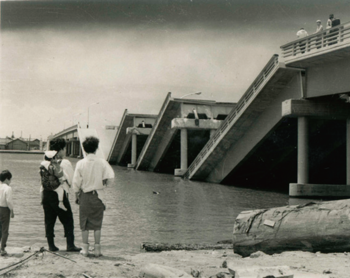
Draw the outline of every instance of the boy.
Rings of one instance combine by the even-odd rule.
[[[9,186],[12,178],[12,174],[7,170],[5,170],[0,173],[0,228],[1,248],[0,253],[2,257],[8,254],[5,250],[6,244],[8,238],[9,232],[10,217],[14,219],[14,213],[12,199],[12,188]]]
[[[56,156],[57,152],[55,151],[46,151],[45,154],[44,158],[45,160],[41,162],[41,165],[45,167],[48,171],[56,177],[57,177],[61,185],[64,181],[64,174],[60,166],[60,161],[57,160]],[[57,193],[58,196],[59,204],[58,203],[59,208],[65,211],[67,210],[64,205],[63,202],[64,194],[64,190],[60,184],[56,189],[52,189]]]

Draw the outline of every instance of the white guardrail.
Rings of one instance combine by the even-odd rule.
[[[339,45],[350,42],[350,23],[344,23],[344,24],[325,30],[291,42],[280,47],[282,52],[282,58],[287,60],[291,59],[298,58],[308,53],[323,50],[327,48]]]
[[[196,169],[213,149],[221,139],[219,138],[222,137],[230,130],[234,120],[245,106],[254,95],[259,92],[259,90],[264,81],[268,79],[271,73],[279,64],[278,59],[278,55],[275,54],[269,61],[252,84],[241,98],[233,109],[226,118],[220,127],[216,130],[215,134],[211,137],[207,143],[203,148],[189,167],[185,175],[186,178],[190,178]]]

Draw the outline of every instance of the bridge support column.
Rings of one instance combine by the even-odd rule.
[[[133,133],[132,136],[132,140],[131,144],[132,142],[131,151],[131,163],[126,167],[130,168],[134,168],[136,164],[137,156],[137,134]]]
[[[346,184],[339,185],[335,184],[308,184],[308,138],[307,134],[308,130],[308,125],[307,118],[301,116],[298,120],[298,183],[291,183],[289,187],[289,195],[293,197],[350,197],[350,119],[347,119],[346,124]]]
[[[74,144],[74,156],[77,157],[79,152],[79,148],[78,141],[75,141]]]
[[[66,156],[68,157],[70,153],[69,150],[70,146],[69,141],[66,140]]]
[[[346,163],[346,168],[347,174],[346,172],[347,181],[347,185],[350,185],[350,118],[348,118],[346,124],[346,149],[347,151],[346,156],[347,158]]]
[[[308,141],[308,119],[305,117],[299,117],[298,120],[298,147],[297,145],[298,153],[298,172],[297,176],[298,176],[297,180],[299,184],[304,184],[308,183],[309,179],[309,173],[308,148],[309,150]]]
[[[210,138],[212,138],[216,131],[216,129],[214,130],[215,129],[211,129],[210,132]]]
[[[82,158],[83,154],[82,156],[82,150],[79,140],[78,143],[79,153],[78,158]]]
[[[183,175],[186,171],[188,167],[188,140],[187,129],[181,129],[181,146],[180,144],[181,151],[180,156],[181,154],[181,168],[179,169],[175,169],[174,175],[177,176],[183,176]]]
[[[308,185],[309,179],[309,157],[308,152],[309,148],[308,143],[309,145],[308,138],[308,117],[298,117],[298,130],[297,153],[297,183],[291,183],[289,186],[289,195],[295,197],[304,196],[308,194],[312,189],[313,185]]]
[[[74,155],[74,141],[71,141],[70,146],[70,157],[73,157]]]

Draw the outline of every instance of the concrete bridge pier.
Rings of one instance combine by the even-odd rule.
[[[137,135],[135,131],[132,132],[131,149],[131,163],[130,163],[126,166],[129,168],[134,168],[136,164],[137,158]]]
[[[47,140],[46,147],[46,151],[49,151],[50,149],[50,141],[51,135]]]
[[[223,120],[205,119],[198,119],[196,113],[194,109],[193,111],[195,115],[195,119],[181,118],[177,118],[173,119],[171,125],[173,129],[180,129],[181,132],[180,137],[181,135],[180,143],[181,141],[180,150],[180,158],[181,160],[180,169],[174,169],[174,176],[183,176],[187,172],[188,166],[188,129],[193,130],[210,130],[210,137],[212,137],[216,131],[220,126]]]
[[[65,153],[66,157],[70,156],[70,147],[71,147],[69,143],[69,142],[66,141],[66,155]]]
[[[181,150],[180,154],[181,164],[180,169],[175,169],[174,174],[176,176],[183,176],[186,171],[187,171],[188,165],[188,138],[187,129],[181,129],[181,147],[180,145]]]
[[[81,149],[80,142],[78,146],[79,150],[79,153],[78,158],[82,158],[83,156],[82,151],[82,147]]]
[[[71,141],[70,144],[71,148],[70,146],[70,157],[73,157],[74,155],[75,146],[74,141]]]
[[[350,197],[350,116],[349,104],[336,102],[334,103],[322,101],[298,100],[289,100],[284,102],[283,107],[283,115],[294,116],[298,118],[298,164],[297,183],[291,183],[289,187],[289,195],[292,197],[321,197],[325,196],[330,197]],[[309,128],[308,121],[309,117],[316,117],[322,119],[343,119],[346,126],[346,155],[346,179],[343,184],[309,184],[309,144],[308,139]]]
[[[346,151],[347,149],[346,157],[346,161],[347,181],[347,185],[350,185],[350,118],[348,118],[346,124],[347,124],[346,131]]]
[[[298,151],[297,159],[298,163],[298,167],[297,180],[298,184],[307,184],[309,181],[309,164],[308,157],[309,159],[308,150],[309,148],[308,143],[309,145],[308,138],[308,121],[307,117],[299,117],[298,120],[298,143],[297,147]]]

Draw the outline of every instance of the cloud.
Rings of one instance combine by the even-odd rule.
[[[18,8],[10,9],[9,3],[4,6],[6,28],[2,29],[2,79],[1,104],[2,112],[2,124],[0,132],[6,135],[13,130],[25,130],[33,134],[46,136],[61,129],[74,120],[87,123],[87,109],[92,103],[101,102],[91,108],[91,125],[103,125],[106,118],[118,123],[126,107],[130,112],[157,114],[168,92],[177,97],[194,92],[203,92],[198,98],[229,102],[236,102],[253,81],[273,54],[279,53],[279,46],[296,38],[295,34],[301,25],[312,31],[316,19],[328,16],[328,12],[334,12],[340,2],[320,2],[279,1],[278,5],[273,1],[236,1],[228,1],[185,4],[172,2],[168,5],[132,5],[114,6],[107,3],[101,4],[96,3],[83,5],[78,4],[55,7],[53,3],[49,8],[50,14],[41,14],[41,9],[31,9],[30,4],[11,4]],[[345,19],[348,9],[341,9],[338,16]],[[83,114],[73,119],[76,113]],[[51,122],[44,121],[49,117]]]
[[[99,101],[100,105],[92,108],[96,116],[91,118],[91,124],[101,125],[98,119],[112,118],[118,121],[126,108],[135,113],[146,113],[157,114],[168,91],[172,91],[174,96],[179,96],[192,92],[203,91],[203,98],[221,101],[237,101],[239,97],[249,85],[250,79],[243,79],[249,75],[253,80],[266,61],[265,57],[269,50],[260,45],[253,44],[248,36],[234,37],[230,31],[205,30],[197,25],[193,29],[179,30],[148,29],[134,30],[119,28],[105,29],[97,28],[72,30],[68,32],[46,28],[34,31],[5,32],[3,38],[5,49],[3,53],[3,95],[17,105],[16,109],[26,113],[25,121],[15,116],[12,120],[12,128],[31,131],[29,127],[36,126],[39,134],[48,134],[61,130],[78,111],[83,111],[80,122],[86,122],[88,106],[92,103]],[[252,55],[239,55],[249,53],[259,53],[264,58],[259,61]],[[48,115],[53,119],[49,123],[44,122]],[[104,116],[96,117],[97,113],[104,113]],[[238,39],[247,43],[239,44]]]

